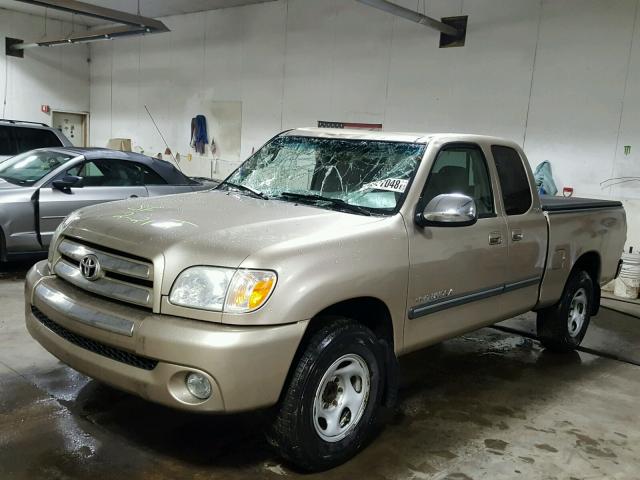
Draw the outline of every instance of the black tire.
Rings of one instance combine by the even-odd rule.
[[[312,335],[305,345],[277,408],[275,419],[267,435],[268,440],[284,458],[298,468],[308,471],[321,471],[337,466],[355,455],[367,442],[375,432],[384,390],[385,368],[384,350],[371,330],[352,320],[341,317],[318,319],[328,324]],[[344,438],[328,441],[322,438],[317,429],[323,429],[321,415],[315,415],[314,404],[324,376],[345,355],[354,356],[365,362],[369,372],[369,395],[360,408],[361,417],[343,432]],[[343,410],[338,419],[352,419],[350,411],[341,405],[337,396],[335,411]],[[341,383],[328,382],[337,385],[337,395],[341,395]],[[323,392],[328,392],[328,383]]]
[[[537,315],[537,332],[538,338],[545,347],[551,351],[563,353],[575,350],[583,340],[589,325],[594,299],[594,288],[592,278],[584,271],[579,270],[572,273],[566,284],[560,301],[552,307],[539,311]],[[581,324],[569,317],[574,311],[584,315]],[[583,304],[581,292],[584,296],[586,304]]]

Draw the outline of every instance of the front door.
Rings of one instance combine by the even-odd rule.
[[[48,246],[54,231],[64,217],[73,211],[89,205],[135,197],[144,197],[148,196],[147,190],[139,178],[139,173],[132,162],[116,160],[97,160],[84,162],[71,168],[59,176],[70,175],[82,177],[82,186],[63,192],[50,186],[43,187],[40,191],[39,197],[40,229],[43,246]]]
[[[495,191],[484,154],[480,146],[465,143],[445,145],[437,155],[417,207],[422,210],[430,200],[439,194],[458,193],[470,196],[476,203],[478,219],[474,225],[451,227],[420,227],[412,222],[408,225],[410,266],[408,300],[408,318],[405,323],[405,348],[412,350],[493,322],[499,305],[498,300],[507,267],[506,223],[504,217],[497,214],[493,192]]]

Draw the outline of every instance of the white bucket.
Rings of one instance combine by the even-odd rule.
[[[640,291],[640,254],[636,253],[626,253],[622,255],[623,262],[619,276],[616,280],[614,291],[615,295],[622,298],[634,299],[638,298]]]

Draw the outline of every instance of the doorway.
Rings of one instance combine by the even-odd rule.
[[[76,147],[86,147],[88,138],[88,113],[76,112],[52,111],[52,127],[57,129],[63,133],[71,142]]]

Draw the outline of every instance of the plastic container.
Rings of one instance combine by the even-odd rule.
[[[640,292],[640,254],[636,253],[624,253],[622,256],[623,263],[618,277],[616,280],[614,291],[614,295],[622,298],[637,299]]]

